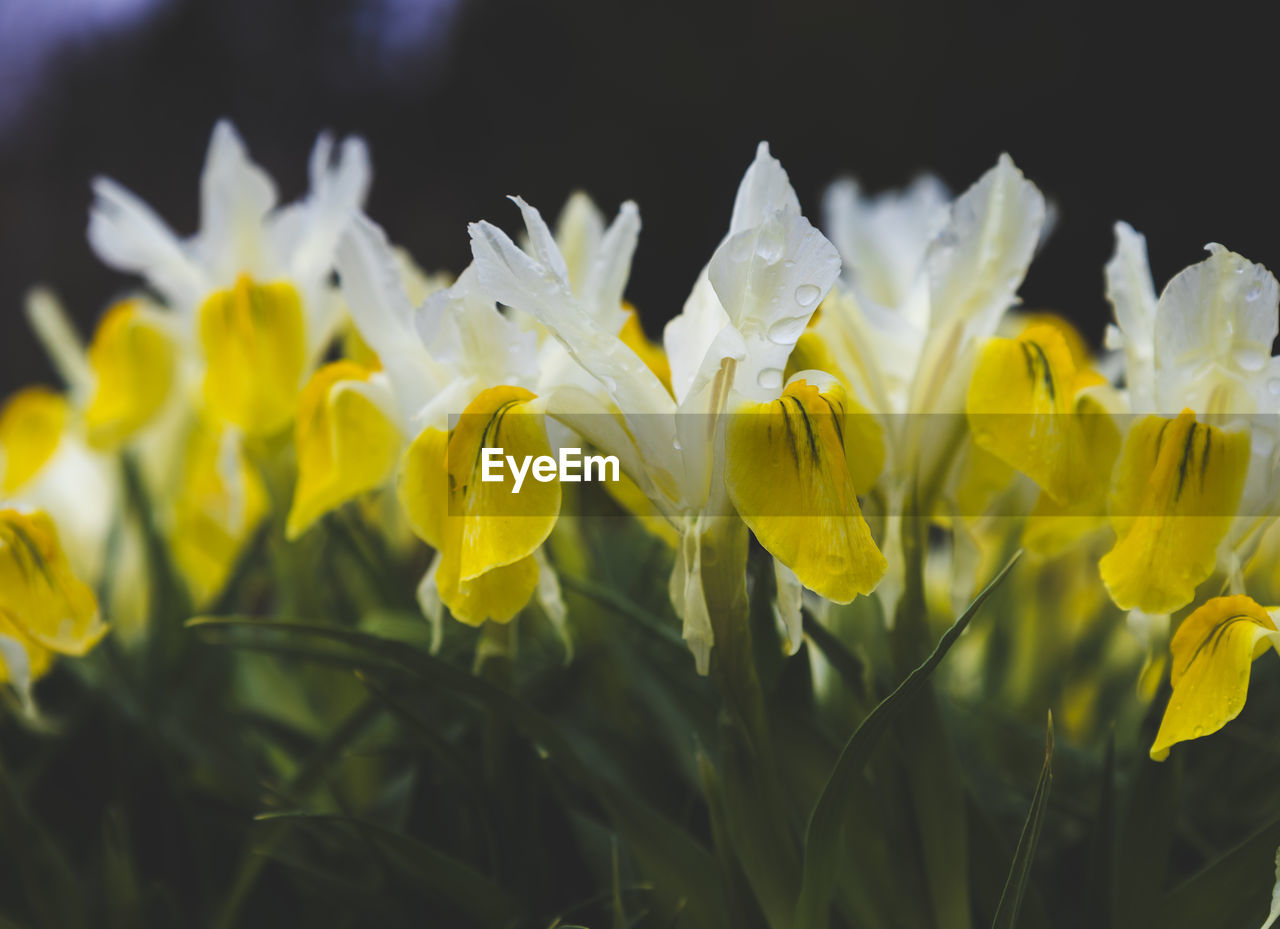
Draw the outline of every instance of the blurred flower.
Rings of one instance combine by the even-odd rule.
[[[48,669],[54,655],[84,656],[106,633],[93,592],[74,574],[60,545],[54,523],[43,513],[0,508],[0,682],[8,681],[29,704],[31,684]]]

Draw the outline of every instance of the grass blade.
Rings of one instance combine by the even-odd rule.
[[[1044,763],[1032,800],[1031,808],[1021,833],[1010,870],[993,922],[993,929],[1014,929],[1025,893],[1029,884],[1031,868],[1047,809],[1047,803],[1053,780],[1052,767],[1054,748],[1053,720],[1050,712],[1046,728],[1046,743]]]
[[[931,654],[901,682],[893,692],[877,705],[849,738],[810,816],[806,833],[803,877],[795,921],[796,929],[824,929],[829,920],[829,902],[837,877],[837,869],[841,860],[841,833],[850,794],[855,788],[872,753],[894,721],[927,681],[987,598],[1004,579],[1018,559],[1019,553],[1013,557],[944,634]]]

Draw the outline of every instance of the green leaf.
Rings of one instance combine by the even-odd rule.
[[[724,926],[719,877],[713,855],[659,811],[592,771],[557,726],[527,702],[466,671],[411,646],[339,627],[252,619],[203,617],[188,621],[188,626],[206,635],[224,636],[223,643],[239,647],[278,646],[280,636],[315,639],[348,647],[343,657],[354,667],[373,672],[395,668],[431,689],[444,690],[497,714],[521,732],[556,768],[597,801],[629,843],[644,872],[665,899],[671,912],[683,910],[683,926]],[[259,636],[238,641],[225,639],[227,633]]]
[[[828,924],[830,898],[838,877],[836,871],[841,860],[841,829],[849,803],[850,794],[854,791],[872,753],[892,724],[921,689],[987,598],[1008,574],[1019,558],[1019,553],[1013,557],[944,634],[931,654],[899,684],[895,690],[875,707],[847,741],[810,816],[806,834],[802,886],[796,912],[795,926],[799,929],[822,929]]]
[[[263,814],[256,818],[260,821],[282,821],[301,822],[313,828],[338,827],[354,830],[380,850],[386,863],[398,874],[400,881],[419,891],[431,894],[433,899],[446,901],[450,907],[483,925],[502,927],[516,924],[523,912],[520,903],[509,895],[505,889],[467,864],[412,837],[363,820],[337,814],[289,811]]]
[[[1021,833],[1010,870],[993,922],[993,929],[1015,929],[1021,904],[1030,880],[1031,868],[1047,809],[1047,803],[1053,780],[1052,768],[1054,745],[1053,720],[1050,712],[1046,728],[1046,742],[1044,764],[1033,795],[1030,811]]]
[[[1272,820],[1239,845],[1172,890],[1154,908],[1154,918],[1150,924],[1167,929],[1199,929],[1206,926],[1238,927],[1256,929],[1266,918],[1276,874],[1277,848],[1280,844],[1280,816]]]
[[[1091,926],[1101,929],[1113,929],[1115,907],[1114,872],[1116,860],[1116,752],[1115,737],[1113,732],[1108,741],[1101,776],[1101,784],[1090,844],[1089,867],[1085,888],[1085,913]]]

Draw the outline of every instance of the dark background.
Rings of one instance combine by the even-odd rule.
[[[1123,217],[1148,235],[1158,286],[1215,239],[1264,264],[1280,261],[1280,227],[1274,218],[1280,175],[1273,138],[1277,36],[1259,10],[1214,3],[1184,16],[1176,5],[743,1],[729,6],[668,2],[412,0],[0,0],[0,391],[51,373],[20,315],[22,293],[35,282],[53,284],[85,327],[126,280],[98,265],[83,239],[91,175],[110,173],[149,201],[183,235],[195,229],[198,173],[214,118],[230,115],[289,199],[304,191],[306,155],[318,129],[367,136],[377,169],[369,212],[427,266],[459,270],[468,258],[465,222],[488,217],[511,229],[518,217],[502,196],[519,192],[552,215],[573,187],[586,188],[609,213],[628,196],[639,201],[645,225],[629,292],[654,332],[675,311],[725,228],[735,186],[759,139],[769,139],[814,217],[823,185],[848,171],[873,190],[903,183],[926,168],[963,190],[1005,149],[1060,207],[1061,222],[1022,290],[1027,304],[1067,312],[1097,341],[1106,315],[1100,271],[1110,251],[1112,221]]]

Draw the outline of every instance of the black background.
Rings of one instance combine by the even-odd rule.
[[[1097,341],[1107,314],[1100,271],[1111,249],[1111,223],[1123,217],[1148,235],[1158,286],[1214,239],[1262,263],[1280,262],[1280,230],[1274,214],[1280,175],[1273,138],[1277,35],[1259,7],[1096,4],[743,1],[730,6],[664,2],[464,0],[421,42],[406,30],[396,55],[376,40],[384,4],[338,0],[172,0],[134,31],[66,45],[43,72],[23,112],[3,127],[0,156],[0,391],[51,373],[21,318],[21,294],[35,282],[49,283],[64,295],[83,328],[128,281],[98,265],[83,239],[90,177],[112,174],[152,204],[184,235],[195,228],[198,173],[214,118],[230,115],[289,199],[303,192],[306,155],[318,129],[362,133],[372,145],[376,174],[369,212],[428,267],[460,270],[468,258],[465,222],[486,217],[512,229],[518,217],[503,195],[518,192],[552,215],[575,186],[587,189],[609,213],[625,197],[638,200],[645,225],[629,291],[653,332],[675,311],[725,228],[735,186],[759,139],[769,139],[813,217],[825,183],[851,172],[872,190],[901,184],[926,168],[963,190],[1006,149],[1060,208],[1060,224],[1021,291],[1027,304],[1068,313]],[[0,0],[0,28],[13,28],[4,6],[61,0]]]

